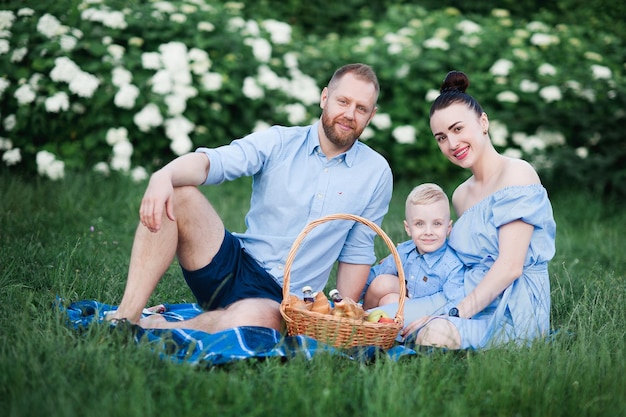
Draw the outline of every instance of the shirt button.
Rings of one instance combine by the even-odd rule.
[[[278,270],[283,270],[284,266],[283,265],[279,265],[277,266]]]
[[[325,172],[327,173],[329,170],[328,168],[325,168],[324,171]]]
[[[323,194],[319,193],[321,194],[317,194],[317,198],[320,199],[324,198],[323,197]]]

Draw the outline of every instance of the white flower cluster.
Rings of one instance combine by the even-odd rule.
[[[469,35],[481,32],[482,29],[480,25],[470,20],[465,19],[465,20],[460,21],[455,27],[456,29],[460,31],[465,35]]]
[[[307,122],[307,111],[305,106],[300,103],[294,103],[278,107],[278,110],[287,114],[287,117],[290,124],[295,125]]]
[[[81,18],[85,20],[94,22],[98,22],[102,24],[107,27],[114,29],[125,29],[127,26],[123,12],[119,11],[106,10],[102,9],[88,8],[83,10],[81,14]]]
[[[15,165],[21,161],[21,152],[19,148],[13,148],[12,140],[0,137],[0,151],[4,151],[2,159],[7,166]]]
[[[50,74],[51,79],[56,82],[63,82],[67,83],[70,91],[78,96],[86,98],[91,98],[97,89],[100,83],[99,79],[95,76],[80,69],[79,66],[67,57],[60,57],[55,59],[55,65]]]
[[[123,126],[118,128],[109,128],[106,135],[106,141],[112,148],[113,152],[113,156],[111,160],[110,165],[105,162],[99,162],[94,167],[94,171],[99,172],[108,176],[110,169],[123,172],[130,172],[132,180],[139,182],[149,177],[144,167],[136,167],[131,170],[131,157],[133,153],[133,146],[128,137],[128,130]]]
[[[544,87],[539,90],[539,96],[545,101],[549,103],[555,101],[559,101],[562,99],[562,95],[561,91],[559,87],[554,85]]]
[[[416,139],[416,135],[417,133],[416,128],[410,125],[404,125],[396,127],[392,130],[392,135],[398,143],[403,144],[411,144],[415,143]]]
[[[492,143],[497,146],[503,147],[507,145],[508,130],[507,126],[503,123],[497,120],[492,119],[489,123],[489,132]]]
[[[281,91],[305,106],[317,103],[321,92],[315,80],[311,77],[301,72],[298,66],[296,53],[286,53],[283,58],[290,78],[280,77],[267,65],[270,61],[272,56],[272,43],[261,36],[261,27],[269,33],[271,42],[275,44],[288,44],[291,40],[291,28],[288,24],[274,20],[263,20],[260,25],[253,21],[246,21],[240,18],[232,18],[229,22],[230,31],[239,31],[246,36],[244,43],[252,48],[252,53],[256,60],[262,64],[258,68],[256,76],[249,76],[244,79],[242,89],[243,95],[252,100],[258,100],[265,97],[265,89]],[[300,111],[299,107],[286,107],[291,108]],[[298,119],[298,114],[290,117]]]
[[[65,34],[69,28],[61,24],[57,18],[50,14],[46,13],[40,18],[38,22],[37,27],[38,32],[42,34],[48,38],[51,38]]]
[[[296,55],[292,53],[285,54],[284,59],[285,65],[289,70],[289,78],[280,78],[268,65],[272,57],[272,43],[276,45],[283,45],[291,43],[291,26],[286,23],[271,19],[265,20],[259,24],[251,20],[247,21],[239,17],[233,17],[228,22],[228,26],[231,31],[239,31],[245,36],[244,44],[250,46],[252,53],[256,60],[262,64],[258,69],[256,76],[249,76],[244,79],[242,91],[244,95],[251,100],[258,100],[265,97],[265,89],[278,90],[283,92],[306,106],[316,103],[319,99],[320,91],[315,80],[307,75],[303,74],[298,68]],[[288,117],[295,120],[302,120],[301,110],[300,106],[286,106],[282,108],[289,113],[292,109],[297,113]],[[270,41],[262,37],[262,29],[269,33]]]
[[[57,180],[64,177],[64,169],[65,165],[63,161],[57,160],[55,155],[53,153],[46,151],[39,151],[36,155],[36,161],[38,173],[43,176],[46,176],[53,180]]]
[[[132,73],[121,66],[118,66],[113,69],[112,76],[112,81],[113,85],[119,88],[118,92],[114,95],[114,103],[117,107],[125,109],[132,109],[135,105],[136,100],[140,93],[139,88],[132,83]]]
[[[516,103],[520,100],[518,96],[515,92],[508,90],[500,92],[496,95],[496,99],[500,102]]]
[[[524,79],[520,81],[520,86],[519,84],[520,91],[527,93],[532,93],[537,92],[539,88],[539,84],[537,82],[526,79]]]
[[[271,90],[278,90],[297,100],[305,105],[311,105],[317,103],[321,92],[314,79],[304,74],[294,65],[289,67],[289,71],[290,79],[278,76],[269,66],[261,65],[258,69],[256,77],[249,76],[244,79],[243,94],[250,99],[255,100],[263,98],[265,94],[264,88]],[[285,57],[288,66],[288,60],[295,57]]]
[[[592,74],[594,79],[599,80],[604,80],[604,79],[608,80],[612,79],[612,73],[611,69],[605,66],[593,64],[591,67]]]
[[[188,152],[194,147],[189,135],[196,126],[183,115],[187,107],[187,101],[197,95],[198,91],[193,85],[193,78],[192,73],[206,77],[211,66],[210,58],[206,52],[195,48],[188,50],[187,46],[180,42],[170,42],[159,46],[159,52],[147,52],[142,55],[142,62],[145,69],[157,70],[150,81],[154,93],[164,96],[164,100],[167,107],[167,119],[165,119],[155,103],[149,103],[133,117],[134,122],[141,131],[145,132],[164,124],[166,136],[171,140],[170,147],[176,155],[182,155]],[[219,88],[221,84],[221,77],[218,81],[209,78],[204,81],[213,82],[212,88]]]
[[[396,33],[388,33],[384,35],[383,40],[387,45],[387,52],[391,55],[397,55],[409,53],[412,51],[415,53],[419,54],[419,50],[410,37],[411,33],[403,32],[402,29]]]
[[[555,35],[543,33],[534,33],[530,39],[531,44],[541,47],[546,47],[560,43],[559,37]]]
[[[540,152],[551,146],[560,146],[564,145],[566,141],[564,135],[559,132],[549,130],[543,127],[539,127],[536,131],[534,135],[528,135],[522,132],[514,132],[512,135],[512,142],[517,145],[527,154],[532,154],[536,152]]]
[[[272,19],[268,19],[261,22],[262,28],[269,32],[270,36],[271,42],[277,45],[285,44],[289,44],[292,39],[292,29],[290,25],[284,22],[279,21]]]
[[[544,63],[539,66],[537,70],[538,74],[545,76],[553,76],[557,74],[557,69],[552,65],[548,63]]]
[[[45,99],[45,107],[47,112],[54,113],[58,113],[62,111],[67,111],[69,108],[69,98],[66,92],[60,91]]]
[[[436,30],[433,37],[427,39],[423,42],[423,46],[428,49],[440,49],[445,51],[450,49],[450,45],[447,40],[446,40],[450,33],[449,29],[441,28]]]
[[[130,170],[131,166],[131,158],[133,151],[133,146],[128,137],[128,131],[125,127],[107,129],[106,141],[113,149],[113,157],[110,165],[113,170],[126,172]]]
[[[33,87],[29,84],[23,84],[15,90],[14,95],[17,101],[20,106],[29,104],[35,101],[36,94]]]
[[[508,76],[510,72],[514,65],[512,61],[505,59],[499,59],[492,65],[489,71],[495,76],[500,76],[504,77]]]
[[[3,10],[1,11],[0,12],[0,30],[3,34],[8,35],[8,32],[11,28],[16,18],[15,14],[11,11],[7,10]]]
[[[440,94],[440,90],[430,89],[426,92],[425,100],[429,102],[434,102]]]
[[[520,91],[530,93],[538,92],[538,95],[547,103],[562,100],[562,95],[561,89],[555,85],[549,85],[539,89],[539,83],[525,79],[520,82]],[[507,59],[499,59],[490,67],[490,73],[497,77],[496,80],[501,79],[500,83],[504,83],[510,72],[514,68],[514,63]],[[501,102],[516,103],[519,101],[519,96],[513,91],[508,90],[500,92],[496,95],[496,99]],[[557,71],[555,67],[548,63],[544,63],[537,68],[538,74],[542,76],[552,76],[556,75]]]
[[[450,47],[449,43],[446,40],[437,38],[429,38],[423,42],[423,46],[426,48],[431,49],[435,49],[448,50]]]
[[[376,128],[380,130],[389,129],[392,125],[392,123],[390,115],[386,113],[376,113],[372,119],[370,123],[376,127]]]

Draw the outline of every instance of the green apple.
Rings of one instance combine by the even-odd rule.
[[[371,311],[367,316],[366,320],[369,322],[377,323],[382,318],[389,318],[389,316],[385,311],[380,309],[376,309],[376,310]]]

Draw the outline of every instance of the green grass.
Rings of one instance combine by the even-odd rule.
[[[134,343],[127,335],[108,331],[104,326],[94,326],[81,335],[67,328],[52,305],[57,294],[67,300],[93,299],[113,304],[120,302],[140,200],[145,184],[133,184],[123,178],[104,179],[84,174],[55,183],[38,179],[26,180],[0,172],[0,408],[2,416],[146,416],[150,415],[283,416],[306,415],[337,416],[625,416],[624,373],[626,369],[626,259],[623,234],[626,229],[626,217],[621,204],[574,192],[550,191],[558,224],[557,255],[550,266],[552,285],[552,325],[559,330],[552,342],[482,351],[422,354],[395,362],[382,357],[369,365],[332,356],[320,356],[309,361],[299,358],[288,360],[244,361],[221,367],[201,368],[162,360],[145,345]],[[231,230],[242,230],[249,197],[249,181],[245,180],[204,189]],[[172,265],[152,298],[152,302],[193,302],[176,265]],[[402,222],[404,197],[411,185],[397,185],[393,203],[383,227],[394,241],[405,240]],[[382,257],[388,252],[381,240],[376,247]]]

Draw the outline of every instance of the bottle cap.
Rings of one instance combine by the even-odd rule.
[[[302,292],[312,292],[312,287],[307,285],[302,288]]]
[[[334,289],[329,292],[329,296],[332,297],[339,294],[339,291],[336,289]]]

